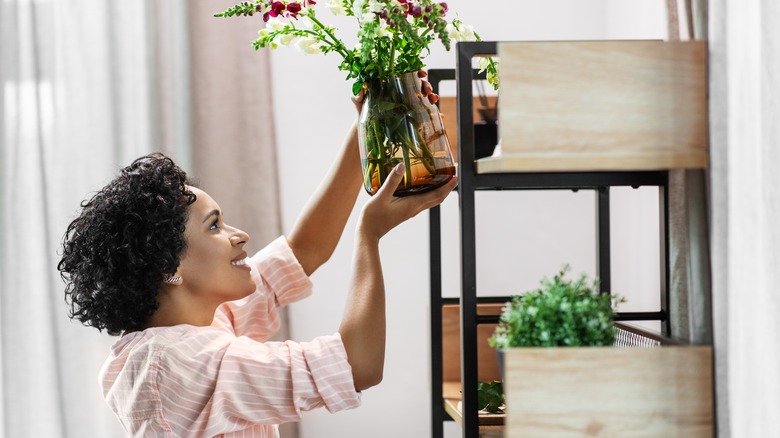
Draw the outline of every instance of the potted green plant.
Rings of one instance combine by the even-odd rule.
[[[422,85],[418,72],[425,67],[424,58],[430,51],[431,44],[438,39],[448,51],[452,41],[472,41],[481,39],[472,27],[457,19],[447,20],[448,3],[430,0],[331,0],[327,7],[332,14],[352,17],[356,20],[358,43],[349,47],[339,35],[339,30],[322,20],[317,9],[318,2],[311,0],[255,0],[241,2],[215,16],[259,16],[265,23],[253,45],[256,50],[267,47],[294,46],[307,54],[335,54],[343,60],[338,66],[353,83],[352,90],[355,95],[365,88],[366,96],[358,126],[365,188],[370,195],[375,193],[398,162],[405,163],[405,178],[395,193],[401,195],[423,192],[442,185],[455,175],[455,165],[438,108],[434,104],[437,98],[422,91]],[[478,66],[487,72],[488,81],[497,88],[497,63],[491,58],[482,58]]]
[[[623,299],[598,292],[598,280],[590,280],[584,275],[572,280],[565,278],[569,268],[565,267],[551,279],[544,279],[539,288],[514,298],[505,306],[499,325],[489,340],[490,345],[503,352],[500,363],[507,413],[505,436],[509,438],[532,436],[712,436],[712,347],[687,345],[669,340],[654,348],[619,348],[613,345],[619,331],[613,323],[616,305]]]
[[[505,306],[498,326],[489,341],[490,346],[497,349],[499,356],[499,367],[503,375],[503,362],[501,354],[503,350],[514,347],[612,346],[615,337],[614,318],[616,305],[624,299],[605,293],[601,294],[598,290],[598,280],[591,280],[584,274],[574,281],[565,276],[570,269],[567,264],[552,279],[546,278],[542,280],[539,288],[514,297]]]

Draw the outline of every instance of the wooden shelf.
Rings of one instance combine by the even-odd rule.
[[[651,348],[581,347],[537,348],[530,347],[506,349],[504,354],[506,403],[510,408],[506,432],[508,438],[535,436],[576,437],[596,435],[607,436],[713,437],[712,346],[665,345]]]
[[[476,165],[478,173],[589,171],[630,171],[684,168],[706,168],[708,164],[707,129],[707,46],[705,42],[633,41],[554,41],[550,42],[501,42],[497,48],[502,68],[498,121],[502,156],[480,160]]]

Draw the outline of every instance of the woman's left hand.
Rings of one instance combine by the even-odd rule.
[[[439,95],[433,92],[432,88],[429,82],[425,79],[428,75],[425,70],[418,70],[418,77],[421,78],[421,90],[424,96],[426,96],[432,105],[436,103],[439,99]]]

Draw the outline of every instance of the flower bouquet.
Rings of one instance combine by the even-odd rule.
[[[277,1],[269,0],[244,1],[215,16],[224,17],[259,15],[265,23],[253,45],[256,50],[267,47],[294,46],[306,53],[319,54],[337,53],[342,59],[338,69],[345,71],[347,80],[353,80],[352,92],[356,95],[365,89],[365,99],[358,126],[365,189],[371,194],[376,193],[390,171],[400,162],[404,162],[406,169],[404,180],[395,193],[399,196],[426,191],[443,184],[455,174],[455,167],[439,111],[435,104],[437,96],[425,92],[418,72],[425,67],[423,60],[432,42],[438,39],[448,51],[452,41],[480,40],[474,29],[457,19],[446,21],[447,3],[428,0],[333,0],[327,6],[334,15],[344,15],[356,18],[358,43],[349,48],[338,35],[338,29],[321,22],[314,0]],[[490,58],[481,58],[478,66],[486,71],[489,82],[497,89],[497,62]]]

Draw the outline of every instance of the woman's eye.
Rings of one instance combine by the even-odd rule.
[[[219,228],[218,225],[218,220],[216,220],[210,225],[209,230],[214,230]]]

